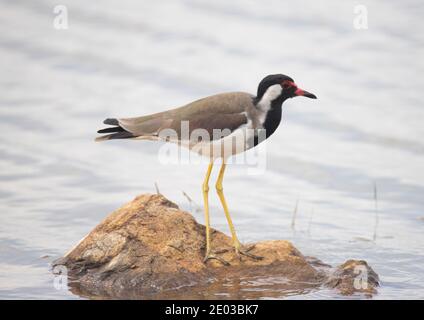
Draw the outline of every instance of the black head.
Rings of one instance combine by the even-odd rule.
[[[263,98],[265,94],[269,95],[272,100],[283,101],[289,98],[292,98],[298,96],[304,96],[309,98],[316,99],[315,95],[299,88],[298,88],[293,79],[285,75],[281,74],[267,75],[259,84],[256,98],[258,102]]]

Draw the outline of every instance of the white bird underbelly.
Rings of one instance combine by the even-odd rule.
[[[174,143],[189,150],[212,160],[219,159],[217,158],[227,159],[232,156],[246,151],[254,146],[254,140],[255,130],[244,126],[238,128],[228,135],[219,139],[195,142],[188,140],[183,140],[169,139],[165,141]]]

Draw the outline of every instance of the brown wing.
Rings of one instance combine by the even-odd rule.
[[[174,129],[180,138],[181,136],[181,128],[184,121],[188,124],[190,135],[194,129],[206,129],[212,138],[214,135],[213,129],[221,130],[228,129],[233,130],[247,123],[246,110],[252,106],[252,97],[249,93],[236,92],[234,93],[227,93],[211,96],[198,100],[179,108],[150,115],[134,118],[128,118],[118,119],[119,125],[127,131],[131,133],[135,136],[157,136],[162,129]]]

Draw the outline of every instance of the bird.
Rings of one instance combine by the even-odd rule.
[[[223,185],[224,173],[230,157],[253,148],[273,134],[280,124],[282,117],[282,104],[288,99],[301,96],[313,99],[317,98],[314,94],[299,88],[292,78],[283,74],[273,74],[265,76],[259,83],[256,94],[252,94],[244,92],[227,92],[205,97],[177,108],[165,111],[133,118],[108,118],[102,123],[112,126],[97,131],[100,135],[94,140],[101,141],[125,139],[163,141],[175,143],[208,158],[209,162],[202,186],[203,201],[205,221],[205,250],[204,263],[211,259],[216,259],[228,266],[228,262],[219,257],[219,251],[213,252],[211,246],[211,233],[208,196],[209,190],[209,180],[215,160],[221,159],[221,165],[216,183],[216,191],[222,205],[231,234],[232,242],[235,252],[241,260],[242,255],[250,258],[259,260],[263,258],[255,255],[250,252],[253,247],[245,248],[238,239],[223,191]]]

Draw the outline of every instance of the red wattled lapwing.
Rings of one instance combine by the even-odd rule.
[[[232,236],[233,245],[238,255],[242,254],[255,259],[262,258],[249,253],[249,249],[242,247],[237,237],[223,192],[222,183],[228,157],[247,150],[261,142],[260,136],[267,138],[274,133],[281,121],[283,102],[292,97],[301,96],[316,99],[315,95],[297,87],[293,79],[283,74],[267,75],[259,84],[256,95],[242,92],[223,93],[200,99],[178,108],[154,114],[132,118],[105,119],[104,124],[114,126],[97,131],[104,136],[99,136],[95,141],[101,141],[117,139],[129,139],[170,141],[195,151],[202,155],[210,158],[210,163],[202,186],[204,202],[206,233],[206,243],[205,262],[209,259],[217,259],[226,264],[228,264],[211,251],[210,240],[210,227],[208,197],[209,185],[209,179],[214,161],[218,158],[222,158],[222,163],[216,183],[216,189],[224,210]],[[192,135],[200,130],[201,134],[194,135],[194,140]]]

